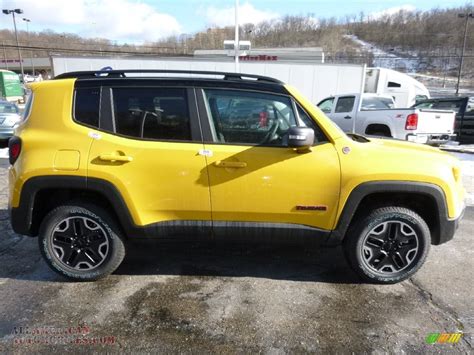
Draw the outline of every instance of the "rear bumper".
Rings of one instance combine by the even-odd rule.
[[[442,144],[452,140],[455,140],[456,136],[456,134],[451,134],[429,133],[424,133],[420,134],[416,133],[411,133],[406,135],[406,140],[413,142],[427,144]]]
[[[5,140],[11,138],[14,134],[14,128],[12,127],[8,127],[10,128],[0,128],[0,140]]]
[[[437,245],[445,243],[453,239],[454,235],[458,228],[460,223],[464,216],[465,210],[465,205],[464,205],[460,214],[457,218],[451,219],[446,218],[440,220],[440,227],[439,240],[433,243],[433,244]]]

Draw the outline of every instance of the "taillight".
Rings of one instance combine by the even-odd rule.
[[[9,139],[8,147],[9,145],[9,161],[12,166],[15,163],[19,156],[21,152],[21,139],[18,137],[14,136]]]
[[[405,129],[408,130],[415,130],[417,129],[418,121],[418,114],[416,113],[412,113],[414,114],[410,114],[407,116]]]

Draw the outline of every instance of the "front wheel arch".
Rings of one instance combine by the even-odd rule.
[[[376,208],[396,205],[412,209],[426,220],[430,229],[431,235],[431,244],[436,245],[441,243],[441,235],[447,232],[448,226],[444,222],[448,221],[448,211],[444,192],[439,186],[429,183],[401,181],[373,181],[360,184],[354,188],[347,199],[341,212],[335,228],[329,237],[327,243],[329,245],[340,245],[343,241],[351,224],[355,223],[367,213]]]

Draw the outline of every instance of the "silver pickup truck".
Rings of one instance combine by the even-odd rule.
[[[455,137],[454,131],[455,113],[450,111],[414,108],[394,109],[394,102],[390,96],[371,94],[351,94],[347,95],[338,95],[326,98],[319,103],[318,107],[340,127],[345,132],[367,135],[382,136],[435,145],[443,144]]]

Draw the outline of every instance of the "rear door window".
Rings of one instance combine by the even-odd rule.
[[[187,141],[191,141],[190,117],[189,110],[185,88],[159,88],[149,87],[145,88],[135,87],[124,87],[120,88],[113,88],[112,95],[116,133],[125,136],[133,138],[156,140]]]

